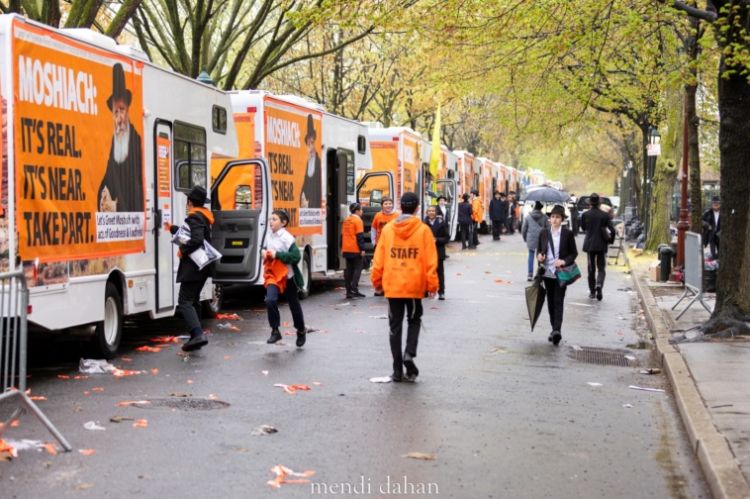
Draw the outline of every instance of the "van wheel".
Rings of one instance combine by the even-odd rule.
[[[221,310],[223,305],[223,301],[224,291],[222,285],[214,285],[213,290],[212,299],[201,302],[202,307],[202,318],[214,319]]]
[[[312,279],[311,272],[311,257],[309,251],[305,251],[300,268],[300,272],[302,274],[304,286],[299,290],[299,295],[300,299],[304,299],[308,297],[310,293]]]
[[[98,357],[106,359],[112,359],[116,355],[122,336],[123,310],[122,299],[118,290],[114,283],[107,282],[105,290],[104,311],[104,320],[96,324],[94,339],[94,348]]]

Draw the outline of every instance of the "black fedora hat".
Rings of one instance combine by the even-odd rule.
[[[206,189],[201,186],[194,186],[187,194],[187,198],[196,206],[201,206],[205,205],[208,201]]]
[[[562,219],[566,219],[567,218],[565,212],[564,207],[560,205],[555,205],[552,209],[550,213],[550,216],[555,215],[560,215]]]
[[[122,66],[120,63],[116,63],[113,67],[113,86],[112,95],[107,100],[107,105],[111,112],[112,109],[112,105],[115,100],[122,100],[126,101],[127,105],[130,106],[132,97],[130,90],[126,89],[124,71]]]
[[[305,141],[310,138],[315,139],[316,137],[316,132],[314,126],[314,120],[312,114],[308,114],[307,119],[307,131],[305,137]]]

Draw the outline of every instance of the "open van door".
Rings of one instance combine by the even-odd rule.
[[[261,252],[267,228],[268,216],[271,208],[269,195],[270,191],[268,166],[262,159],[228,161],[214,183],[211,192],[211,207],[215,220],[212,230],[212,245],[222,253],[222,258],[216,265],[213,282],[225,284],[242,283],[254,284],[262,280],[262,265]]]
[[[451,241],[455,240],[458,233],[457,214],[457,206],[458,202],[457,189],[457,184],[455,179],[446,178],[437,180],[437,186],[438,196],[445,196],[447,200],[446,206],[447,210],[447,218],[445,221],[448,227]]]
[[[398,200],[394,199],[394,184],[392,172],[380,171],[376,172],[369,172],[364,175],[357,186],[356,193],[356,201],[362,206],[363,212],[362,218],[364,226],[365,242],[365,247],[366,255],[371,256],[373,253],[373,246],[371,238],[371,228],[373,219],[376,213],[381,212],[382,199],[386,197],[392,198],[394,202],[394,209],[398,208]]]

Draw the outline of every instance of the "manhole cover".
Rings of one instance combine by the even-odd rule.
[[[601,365],[607,365],[627,367],[633,367],[637,366],[637,359],[627,350],[608,349],[588,347],[576,347],[569,350],[569,356],[574,359],[582,362]]]
[[[162,398],[145,400],[139,403],[132,404],[133,406],[145,409],[166,408],[187,411],[201,411],[228,408],[231,404],[218,400],[198,398],[176,397],[174,398]]]

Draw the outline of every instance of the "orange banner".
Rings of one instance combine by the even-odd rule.
[[[264,155],[270,167],[274,209],[285,209],[290,215],[290,232],[295,235],[322,234],[325,205],[325,193],[323,185],[321,157],[322,141],[322,113],[274,99],[266,98],[264,119],[265,139],[265,148]]]
[[[403,192],[418,192],[417,186],[421,181],[421,175],[419,174],[420,166],[419,141],[410,137],[404,136],[403,141]]]
[[[158,197],[169,198],[171,197],[171,160],[170,156],[171,152],[171,142],[168,135],[159,135],[157,138],[157,159],[158,181]]]
[[[13,35],[15,152],[16,212],[20,255],[23,260],[39,259],[43,261],[88,258],[142,252],[145,246],[145,207],[142,141],[143,129],[142,64],[77,42],[43,29],[16,22]]]

